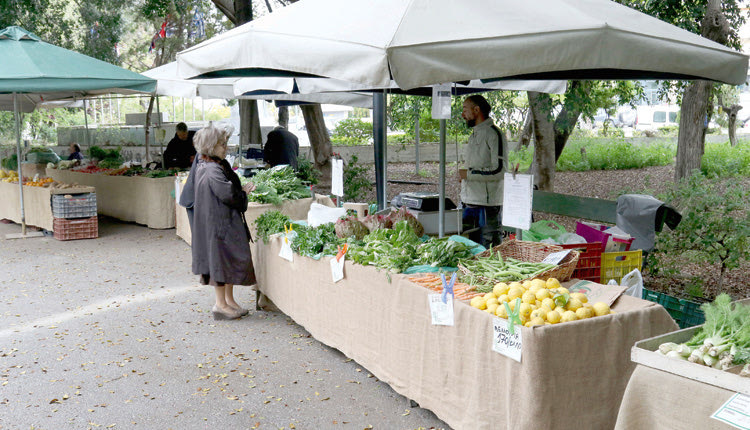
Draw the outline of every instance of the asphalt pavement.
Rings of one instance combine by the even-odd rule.
[[[5,234],[21,232],[19,224],[0,224],[0,429],[401,429],[445,429],[450,428],[430,411],[416,407],[353,360],[319,342],[282,312],[254,311],[254,294],[248,287],[236,287],[238,302],[252,308],[250,315],[236,321],[214,321],[210,311],[213,300],[212,288],[199,285],[190,271],[190,247],[175,235],[175,230],[156,230],[107,218],[99,218],[99,239],[60,241],[50,237],[5,240]]]

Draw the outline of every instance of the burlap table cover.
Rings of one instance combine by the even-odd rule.
[[[293,220],[303,220],[307,218],[307,214],[313,202],[331,207],[335,206],[332,200],[326,196],[316,194],[315,198],[309,198],[283,201],[281,205],[262,204],[251,202],[248,205],[248,210],[244,213],[254,238],[255,232],[254,221],[262,214],[270,210],[278,210],[288,216]],[[192,236],[189,225],[186,209],[178,204],[176,204],[176,235],[190,244]],[[182,191],[178,185],[178,194]]]
[[[51,204],[51,195],[48,188],[40,187],[24,186],[23,190],[24,200],[24,212],[27,225],[32,226],[39,227],[49,231],[53,231],[53,218]],[[0,182],[0,219],[8,219],[21,224],[21,209],[18,183],[10,183]]]
[[[52,169],[47,169],[47,175],[57,181],[70,184],[74,183],[96,187],[98,213],[119,219],[145,225],[154,229],[166,229],[175,227],[175,201],[173,196],[174,182],[174,177],[157,178],[114,176],[76,172],[68,170]]]
[[[409,281],[405,275],[392,275],[389,283],[385,273],[374,268],[346,263],[344,280],[333,284],[328,257],[318,261],[295,254],[293,264],[279,257],[281,238],[276,237],[267,245],[259,244],[254,255],[256,268],[260,266],[258,287],[282,311],[308,330],[316,339],[343,352],[406,397],[416,401],[456,429],[558,429],[567,428],[610,429],[614,427],[621,399],[634,365],[630,360],[630,349],[635,341],[676,330],[677,326],[661,305],[626,296],[619,298],[614,307],[619,314],[549,327],[523,328],[523,360],[520,364],[491,350],[492,317],[462,302],[455,305],[455,326],[432,326],[427,298],[429,291]]]
[[[709,417],[736,393],[718,387],[638,364],[631,376],[624,394],[615,428],[619,430],[665,430],[688,429],[718,429],[727,430],[733,427]]]

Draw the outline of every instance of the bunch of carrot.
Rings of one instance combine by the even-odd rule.
[[[410,277],[408,278],[410,281],[428,289],[438,292],[442,292],[442,281],[439,274],[425,274],[425,275]],[[483,294],[476,291],[476,287],[467,283],[456,282],[454,285],[454,296],[456,300],[469,300],[475,296]]]

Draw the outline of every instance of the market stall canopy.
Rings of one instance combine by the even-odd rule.
[[[4,59],[3,66],[0,70],[0,109],[13,110],[13,93],[19,93],[20,110],[30,113],[37,104],[46,101],[113,93],[127,94],[153,92],[157,83],[153,79],[108,63],[42,41],[36,36],[20,27],[14,26],[0,30],[0,57]]]
[[[294,78],[261,77],[255,78],[184,79],[178,75],[176,62],[172,62],[142,73],[146,76],[156,79],[158,83],[156,93],[160,95],[190,98],[252,99],[293,101],[307,103],[317,103],[336,104],[368,108],[372,109],[372,98],[371,94],[338,92],[332,93],[324,93],[328,91],[348,91],[348,87],[343,87],[341,81],[326,83],[326,90],[320,91],[313,91],[317,94],[299,94]]]
[[[379,0],[302,0],[180,52],[177,57],[180,75],[186,77],[271,76],[329,77],[376,87],[388,86],[392,78],[401,89],[408,89],[431,84],[484,79],[706,79],[738,85],[746,82],[748,57],[739,52],[609,0],[530,0],[526,2],[511,0]]]

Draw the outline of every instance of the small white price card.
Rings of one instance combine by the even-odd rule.
[[[451,119],[451,84],[441,84],[432,86],[432,119]]]
[[[428,299],[433,325],[439,325],[454,326],[454,317],[453,298],[448,295],[444,304],[442,300],[442,294],[428,294]]]
[[[336,283],[344,278],[344,266],[345,256],[342,255],[340,258],[335,257],[331,258],[330,262],[332,277],[333,282]]]
[[[289,243],[288,237],[285,236],[281,238],[282,242],[281,248],[279,254],[280,257],[291,262],[293,262],[293,252],[290,246],[290,241]]]
[[[492,347],[493,351],[497,352],[521,363],[522,345],[521,325],[516,324],[514,328],[514,332],[512,335],[508,326],[508,321],[502,318],[495,317],[493,320],[493,336]]]
[[[736,428],[746,430],[750,430],[750,396],[738,393],[736,393],[710,417],[717,420],[718,420]]]
[[[504,178],[504,188],[502,214],[502,224],[505,226],[519,228],[525,230],[529,230],[531,225],[531,218],[533,191],[533,175],[505,173]]]
[[[542,263],[551,264],[557,264],[565,258],[570,252],[570,250],[562,250],[564,251],[555,252],[550,254],[542,260]]]

